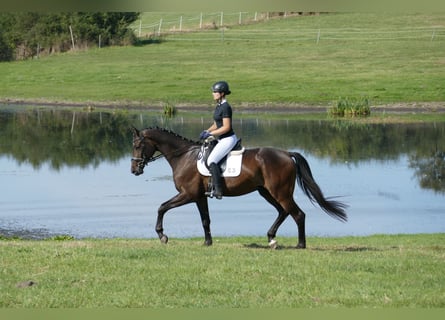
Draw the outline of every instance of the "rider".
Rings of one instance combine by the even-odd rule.
[[[222,198],[221,172],[218,163],[222,158],[227,155],[236,144],[238,139],[233,130],[232,125],[232,109],[225,97],[231,93],[228,83],[224,81],[220,81],[213,84],[212,88],[213,98],[217,103],[213,116],[214,120],[213,124],[208,129],[201,132],[200,139],[205,139],[212,135],[218,137],[218,142],[210,154],[207,160],[207,164],[212,177],[214,192],[214,196],[218,199]]]

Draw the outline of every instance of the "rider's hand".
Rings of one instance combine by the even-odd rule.
[[[209,137],[210,136],[211,136],[210,132],[206,130],[202,131],[199,137],[200,140],[203,140]]]

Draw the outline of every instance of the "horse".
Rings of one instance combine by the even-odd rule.
[[[347,207],[344,203],[327,198],[323,194],[320,188],[314,179],[308,162],[300,153],[287,151],[271,147],[259,147],[255,148],[246,148],[243,155],[241,172],[238,177],[223,177],[223,196],[231,197],[243,195],[256,191],[278,211],[278,215],[267,233],[269,247],[275,249],[277,245],[276,235],[279,227],[289,215],[293,218],[297,226],[298,236],[297,248],[302,249],[306,248],[305,222],[305,214],[295,202],[293,195],[296,181],[312,203],[317,203],[322,210],[332,217],[343,222],[347,222],[347,215],[345,211]],[[205,194],[208,186],[209,177],[200,174],[197,168],[197,160],[201,150],[202,142],[188,139],[166,129],[155,127],[139,130],[133,127],[133,147],[131,163],[131,173],[138,176],[144,173],[144,169],[147,164],[161,157],[165,157],[172,169],[174,185],[179,193],[159,206],[155,230],[161,242],[165,244],[169,241],[163,227],[163,219],[166,212],[171,209],[190,203],[195,203],[199,211],[205,238],[204,245],[208,246],[212,245],[212,237],[210,229],[210,218],[208,204],[208,198]]]

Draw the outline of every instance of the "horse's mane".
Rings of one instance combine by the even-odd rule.
[[[195,144],[199,144],[199,142],[198,142],[182,136],[169,129],[156,126],[154,127],[149,127],[142,130],[142,131],[151,130],[160,131],[174,136],[175,137],[187,142]]]

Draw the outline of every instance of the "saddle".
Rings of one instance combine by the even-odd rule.
[[[235,145],[229,153],[216,164],[220,167],[222,173],[222,177],[235,177],[239,175],[241,171],[242,157],[245,149],[241,143],[241,139],[239,139]],[[207,163],[207,159],[209,155],[218,142],[219,141],[212,136],[205,140],[198,155],[197,163],[198,171],[203,175],[208,176],[212,176],[208,169]]]

